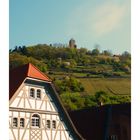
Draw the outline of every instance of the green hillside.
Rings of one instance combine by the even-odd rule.
[[[117,95],[130,95],[131,89],[131,82],[129,78],[80,78],[80,81],[83,85],[85,89],[85,92],[88,94],[94,94],[99,91],[104,91],[110,94]]]
[[[131,54],[126,51],[119,55],[113,54],[107,50],[100,51],[99,49],[95,48],[92,50],[88,50],[85,48],[71,48],[66,45],[55,46],[44,44],[40,44],[32,46],[16,46],[14,50],[9,50],[9,65],[10,69],[23,65],[27,63],[31,63],[37,67],[51,78],[56,87],[56,89],[63,103],[67,110],[75,110],[94,106],[98,106],[101,101],[104,104],[111,104],[126,103],[131,101]]]

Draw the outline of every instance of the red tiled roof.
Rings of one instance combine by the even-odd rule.
[[[30,63],[28,65],[27,63],[28,66],[27,65],[28,68],[27,76],[33,78],[46,81],[50,81],[50,79],[43,73],[33,65]],[[25,66],[26,66],[26,65],[25,65]]]
[[[10,74],[9,83],[9,98],[11,98],[18,88],[22,83],[26,77],[28,77],[41,80],[45,81],[49,81],[47,82],[51,81],[48,77],[33,65],[31,63],[27,63],[29,64],[26,64],[17,68],[14,69],[10,71],[9,76]]]

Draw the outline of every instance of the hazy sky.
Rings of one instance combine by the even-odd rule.
[[[131,5],[130,4],[130,0],[58,0],[10,0],[10,14],[9,12],[10,20],[10,43],[9,41],[10,48],[14,48],[17,44],[17,46],[27,45],[25,46],[40,44],[61,43],[68,44],[68,42],[71,38],[75,38],[78,48],[83,47],[90,49],[90,50],[94,48],[95,44],[99,44],[101,50],[110,50],[114,53],[118,54],[126,51],[130,51],[130,47],[131,43],[130,39],[131,33],[130,16],[131,12],[130,9]]]

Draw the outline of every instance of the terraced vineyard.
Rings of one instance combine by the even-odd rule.
[[[123,95],[130,95],[131,93],[131,80],[128,78],[81,78],[79,79],[80,81],[83,85],[85,89],[85,92],[88,94],[94,94],[98,91],[102,91],[101,90],[106,92],[110,94]]]

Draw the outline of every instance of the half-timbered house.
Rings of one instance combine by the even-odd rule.
[[[21,66],[10,71],[10,80],[9,87],[10,91],[9,98],[10,96],[9,103],[9,136],[10,140],[81,140],[83,139],[74,126],[68,114],[64,108],[50,79],[38,69],[33,65],[29,63],[23,66]]]

